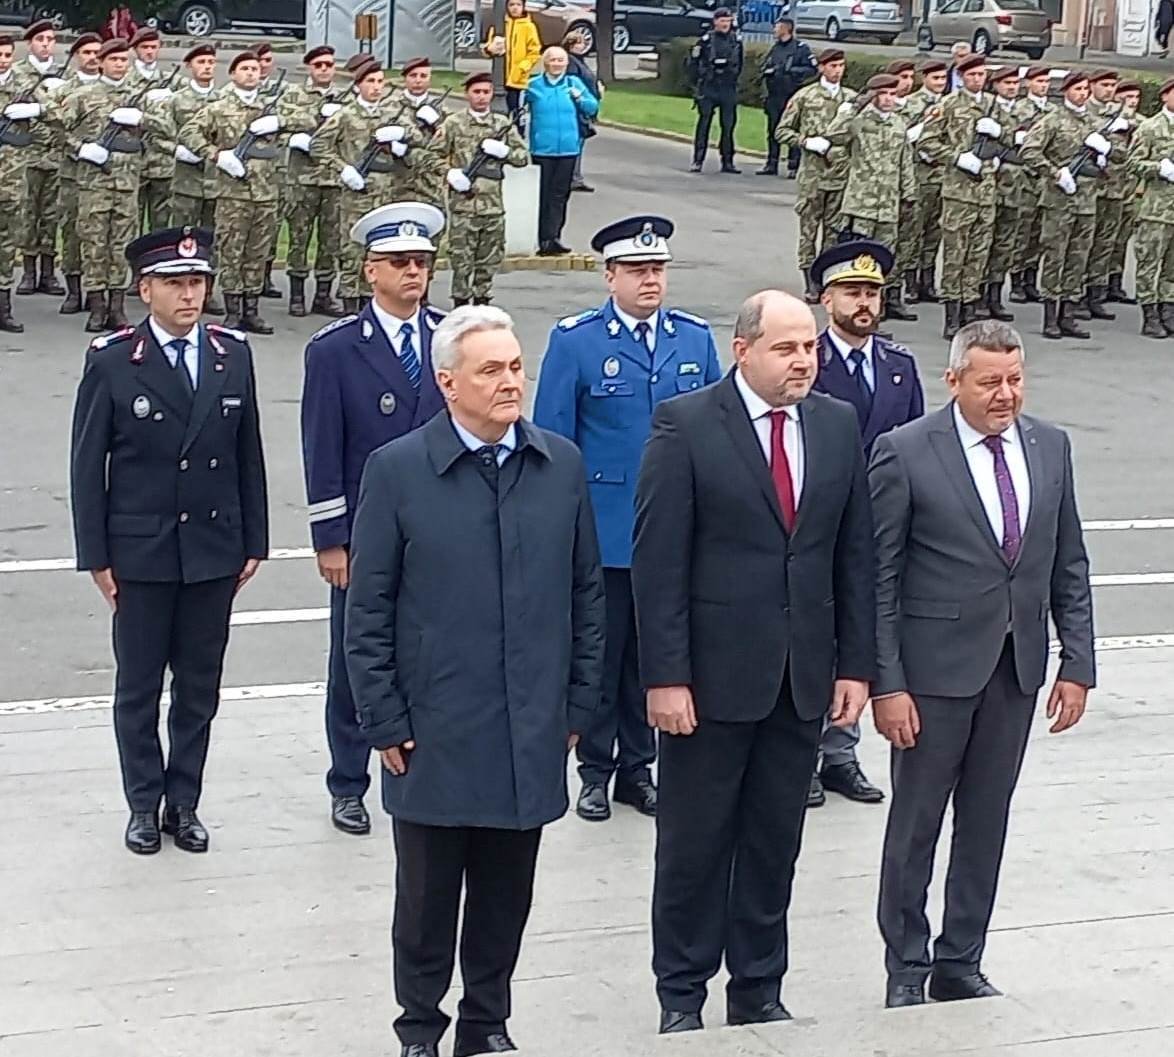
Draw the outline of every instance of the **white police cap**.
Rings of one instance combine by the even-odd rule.
[[[367,252],[390,253],[417,251],[436,252],[436,247],[431,240],[441,232],[446,224],[444,214],[434,206],[419,202],[399,202],[377,208],[363,215],[351,228],[350,238],[366,247]]]
[[[674,231],[674,224],[666,218],[653,215],[646,215],[627,218],[610,224],[596,232],[591,241],[592,248],[606,261],[651,262],[672,260],[668,242]]]

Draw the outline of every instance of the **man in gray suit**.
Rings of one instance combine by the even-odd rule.
[[[1065,432],[1023,414],[1024,360],[1021,336],[1004,322],[984,321],[964,326],[953,339],[946,380],[955,399],[945,408],[876,439],[870,471],[877,557],[878,677],[872,689],[876,727],[892,744],[892,800],[883,850],[878,917],[886,947],[887,1007],[922,1004],[928,975],[930,998],[941,1001],[998,995],[979,969],[1003,852],[1009,811],[1047,661],[1049,611],[1060,641],[1060,667],[1046,707],[1055,734],[1079,722],[1095,675],[1089,566],[1076,505],[1070,444]],[[931,963],[925,904],[943,813],[952,796],[955,821],[942,927]]]

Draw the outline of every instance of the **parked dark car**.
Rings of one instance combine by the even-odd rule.
[[[233,28],[272,32],[284,32],[297,36],[305,36],[305,6],[302,0],[173,0],[170,4],[153,14],[156,24],[166,32],[177,32],[194,37],[206,36],[218,30]]]
[[[613,38],[615,52],[625,52],[632,46],[645,46],[680,37],[688,38],[697,37],[711,27],[713,8],[717,7],[717,2],[690,3],[685,0],[615,0],[616,23]]]
[[[0,3],[0,25],[21,27],[30,25],[38,19],[44,17],[52,19],[57,27],[61,28],[65,23],[64,17],[58,12],[46,10],[36,3],[10,2],[12,3]]]

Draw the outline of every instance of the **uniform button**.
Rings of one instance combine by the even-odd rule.
[[[209,468],[215,470],[218,466],[218,458],[211,458],[209,461]]]
[[[602,473],[597,471],[594,475],[594,480],[598,481],[602,479]]]
[[[213,520],[217,518],[219,512],[215,509],[212,509],[209,514],[209,518]]]
[[[654,383],[658,382],[659,378],[659,374],[652,374],[650,378],[650,382]]]
[[[189,467],[189,461],[185,458],[180,460],[178,466],[180,471],[186,471]]]
[[[186,512],[181,512],[179,515],[179,523],[186,523],[189,519],[189,514]]]

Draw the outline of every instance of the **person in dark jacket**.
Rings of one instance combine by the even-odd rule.
[[[720,7],[714,13],[712,30],[704,33],[690,52],[689,69],[698,116],[695,131],[691,172],[700,173],[708,150],[710,132],[714,111],[718,112],[720,130],[719,149],[722,173],[740,174],[734,163],[734,131],[737,119],[737,87],[744,60],[743,48],[734,28],[734,18],[730,8]]]
[[[585,58],[589,50],[587,39],[576,29],[564,36],[563,47],[568,53],[568,74],[579,78],[599,103],[603,102],[604,86],[587,63]],[[576,160],[575,167],[572,179],[571,190],[589,193],[593,192],[595,188],[585,182],[582,172],[582,163],[586,140],[585,136],[583,146]],[[586,126],[594,134],[593,126],[587,121]]]
[[[795,38],[793,19],[782,17],[775,22],[775,41],[759,66],[764,88],[764,108],[766,116],[766,134],[768,157],[762,168],[756,172],[760,175],[778,175],[780,146],[774,135],[775,129],[788,102],[798,89],[815,78],[819,72],[814,56],[806,43]],[[791,147],[788,156],[787,177],[793,179],[797,174],[800,158],[800,147]]]
[[[1155,14],[1155,30],[1156,40],[1164,55],[1167,50],[1170,32],[1174,26],[1174,0],[1159,0]]]
[[[582,456],[571,442],[520,419],[524,382],[522,354],[508,315],[492,306],[463,306],[449,314],[433,335],[432,360],[449,412],[373,453],[365,469],[351,543],[351,577],[346,614],[347,667],[362,728],[383,759],[383,807],[392,816],[397,869],[393,940],[395,994],[404,1012],[394,1023],[406,1057],[435,1057],[450,1019],[439,1007],[451,980],[462,886],[465,890],[460,948],[464,984],[454,1050],[456,1057],[515,1049],[506,1032],[512,978],[528,913],[541,830],[567,811],[566,756],[598,706],[601,691],[605,612],[603,577]]]

